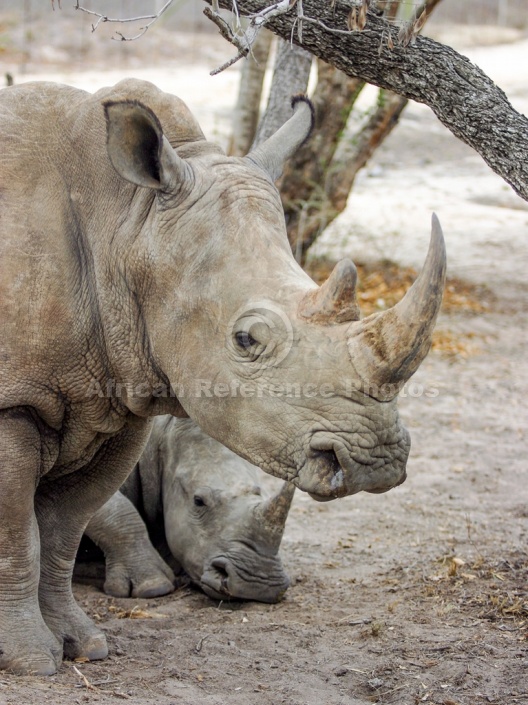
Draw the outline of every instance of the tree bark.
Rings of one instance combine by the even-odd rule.
[[[476,150],[493,170],[504,178],[523,199],[528,200],[528,119],[513,108],[505,95],[482,70],[451,48],[426,37],[417,36],[414,43],[404,46],[398,44],[397,31],[373,10],[369,10],[365,30],[341,34],[331,33],[319,25],[304,20],[302,46],[311,53],[342,70],[349,76],[360,79],[430,106],[442,123],[454,134]],[[305,17],[322,22],[329,27],[345,30],[350,5],[342,0],[336,0],[335,5],[324,0],[302,0]],[[274,18],[266,26],[285,40],[299,41],[297,32],[292,28],[297,16],[294,10]],[[237,0],[238,11],[243,15],[258,13],[270,4],[269,0]],[[220,6],[230,10],[233,0],[219,0]],[[386,42],[389,32],[395,48],[389,49]]]
[[[232,156],[243,156],[247,154],[255,137],[259,118],[261,93],[269,55],[273,34],[265,29],[260,32],[249,56],[245,59],[242,67],[238,97],[233,120],[233,130],[227,152]]]

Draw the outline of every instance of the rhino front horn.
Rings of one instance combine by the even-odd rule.
[[[395,397],[408,379],[412,376],[427,354],[431,346],[433,329],[441,304],[446,276],[446,256],[444,239],[438,218],[433,214],[431,239],[425,264],[417,279],[401,301],[389,310],[369,316],[351,327],[348,348],[352,364],[368,394],[382,401]]]
[[[268,541],[272,543],[275,548],[279,548],[289,511],[295,491],[295,486],[289,482],[284,482],[280,491],[275,495],[259,504],[256,508],[256,517],[260,527],[266,535]]]
[[[301,301],[299,307],[299,315],[315,323],[327,324],[337,324],[349,321],[358,321],[360,317],[360,310],[356,298],[357,270],[352,261],[348,259],[344,259],[336,264],[331,274],[321,287],[307,293]]]

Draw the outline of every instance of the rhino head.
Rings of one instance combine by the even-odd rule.
[[[181,421],[171,425],[162,442],[158,457],[162,459],[161,486],[165,535],[171,553],[192,580],[211,597],[217,599],[238,598],[272,603],[278,601],[289,586],[289,580],[283,568],[278,552],[295,487],[286,481],[279,492],[269,497],[264,497],[259,479],[260,471],[205,434],[191,422]]]
[[[108,155],[120,177],[151,192],[144,226],[127,253],[128,277],[140,282],[133,286],[141,310],[143,366],[160,386],[169,384],[172,396],[163,411],[190,416],[210,435],[267,472],[290,481],[316,499],[327,500],[363,491],[383,492],[405,481],[410,440],[397,412],[397,394],[427,354],[442,296],[446,267],[443,237],[438,220],[433,216],[432,236],[423,271],[402,300],[392,309],[361,319],[355,294],[356,272],[350,260],[341,261],[321,288],[295,262],[289,246],[279,194],[274,184],[285,161],[309,135],[312,118],[310,105],[302,99],[297,101],[293,117],[274,135],[245,158],[228,158],[219,148],[203,140],[171,146],[155,113],[143,105],[129,101],[106,103]],[[125,400],[133,414],[152,415],[151,401],[143,394]]]

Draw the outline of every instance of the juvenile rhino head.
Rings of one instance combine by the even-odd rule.
[[[396,404],[398,392],[426,356],[441,301],[445,274],[445,249],[439,222],[434,217],[432,237],[424,269],[403,300],[390,310],[360,320],[355,294],[355,268],[349,260],[339,263],[327,282],[319,289],[293,259],[287,238],[280,198],[274,184],[284,162],[308,135],[312,119],[309,104],[299,99],[293,116],[274,136],[243,159],[226,157],[219,149],[200,139],[175,148],[170,144],[156,115],[147,107],[128,101],[107,103],[108,152],[115,169],[124,179],[150,190],[152,196],[146,224],[126,259],[131,272],[140,271],[138,293],[150,368],[155,370],[159,384],[169,384],[177,397],[170,412],[191,416],[206,432],[263,470],[292,482],[318,500],[327,500],[362,491],[383,492],[403,482],[410,445],[409,435],[399,420]],[[127,404],[135,414],[149,414],[144,393],[141,398],[128,397]]]
[[[159,452],[162,466],[161,487],[165,534],[170,551],[193,581],[210,596],[217,599],[239,598],[267,602],[277,602],[289,586],[289,580],[283,568],[278,552],[294,490],[294,486],[287,482],[275,496],[263,497],[257,469],[205,434],[192,422],[173,419],[173,423],[167,426]]]

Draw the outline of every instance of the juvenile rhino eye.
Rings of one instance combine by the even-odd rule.
[[[197,507],[202,507],[206,506],[206,504],[203,498],[198,495],[195,495],[194,498],[194,505]]]
[[[256,340],[249,333],[245,331],[240,331],[235,334],[235,339],[239,347],[247,350],[248,349],[258,344]]]

